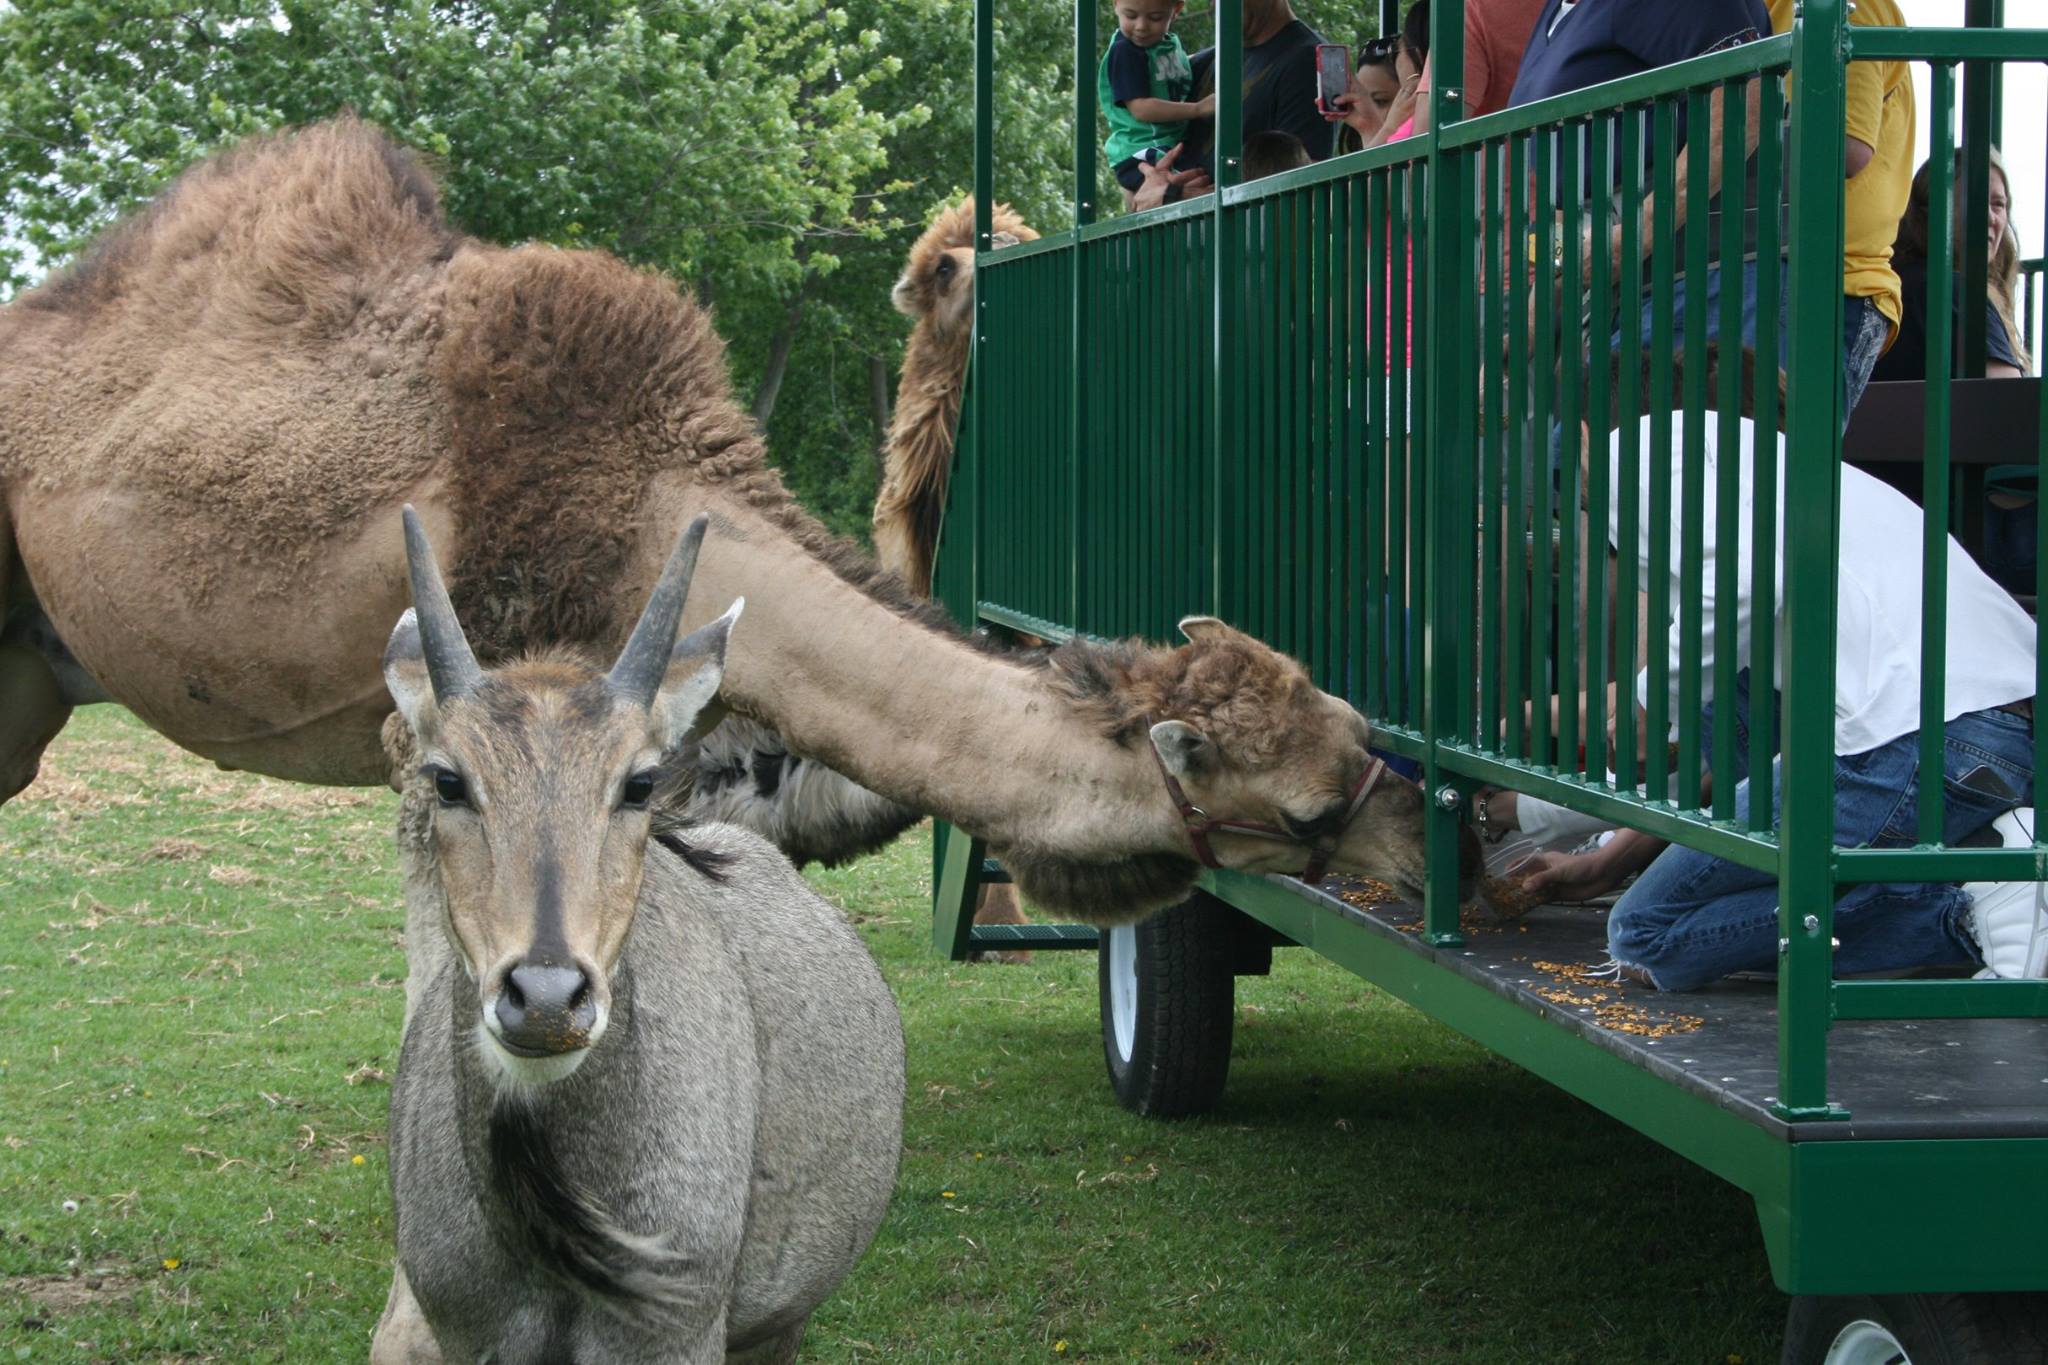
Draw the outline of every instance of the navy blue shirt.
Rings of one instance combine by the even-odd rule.
[[[1771,35],[1771,23],[1765,0],[1548,0],[1540,13],[1525,52],[1509,102],[1513,107],[1652,69]]]
[[[1642,72],[1769,36],[1772,31],[1766,0],[1547,0],[1532,31],[1508,104],[1513,107]],[[1752,156],[1745,171],[1744,250],[1753,251],[1756,238],[1756,164]],[[1583,124],[1577,134],[1581,142],[1584,192],[1599,182]],[[1709,203],[1705,224],[1712,240],[1719,242],[1719,196]],[[1682,146],[1687,133],[1682,104],[1675,125]],[[1681,259],[1686,249],[1683,230],[1675,244]],[[1645,138],[1644,163],[1648,168],[1653,151]]]
[[[1928,333],[1928,262],[1923,258],[1894,256],[1893,267],[1901,280],[1902,316],[1894,343],[1877,362],[1871,381],[1925,380],[1926,376]],[[2020,367],[1999,312],[1987,298],[1983,304],[1986,316],[1986,360]],[[1962,334],[1964,326],[1964,292],[1962,274],[1953,273],[1951,297],[1954,314],[1951,336],[1952,376],[1962,377]]]

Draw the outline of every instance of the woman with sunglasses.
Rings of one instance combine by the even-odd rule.
[[[1347,93],[1333,102],[1344,125],[1337,133],[1337,151],[1342,154],[1378,144],[1386,115],[1400,93],[1400,77],[1397,60],[1401,40],[1397,34],[1369,40],[1360,46],[1358,61]]]

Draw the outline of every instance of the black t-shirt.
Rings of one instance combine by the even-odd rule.
[[[1315,49],[1324,40],[1309,26],[1297,18],[1264,43],[1242,49],[1242,131],[1245,138],[1266,130],[1290,133],[1301,141],[1312,160],[1320,161],[1331,155],[1335,125],[1326,120],[1316,107]],[[1192,61],[1195,73],[1194,98],[1199,99],[1214,89],[1214,48],[1197,53]],[[1208,158],[1213,140],[1213,119],[1191,122],[1186,140],[1190,150]]]
[[[1902,314],[1896,340],[1875,365],[1871,377],[1872,381],[1924,380],[1926,376],[1928,329],[1928,262],[1923,258],[1894,258],[1893,267],[1901,280]],[[2020,367],[2003,323],[1989,299],[1985,299],[1987,360]],[[1961,274],[1952,274],[1952,304],[1954,311],[1951,374],[1960,378],[1964,295]]]

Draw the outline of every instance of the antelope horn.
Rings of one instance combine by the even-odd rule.
[[[481,670],[456,617],[432,549],[413,506],[407,503],[402,512],[411,589],[425,663],[436,700],[443,703],[468,693],[482,680]]]
[[[709,520],[700,514],[682,533],[629,639],[606,679],[613,691],[642,708],[650,707],[668,668],[698,554]]]

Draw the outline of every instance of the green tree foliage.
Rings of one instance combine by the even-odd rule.
[[[456,221],[486,239],[601,247],[669,273],[715,306],[741,396],[751,403],[793,488],[832,527],[864,537],[907,323],[892,311],[888,293],[911,243],[933,213],[972,185],[973,0],[409,0],[25,0],[0,3],[0,295],[30,284],[196,158],[244,135],[355,110],[434,159]],[[1072,0],[997,0],[997,193],[1042,231],[1071,223]],[[1199,3],[1178,25],[1191,49],[1211,41],[1210,11]],[[1115,23],[1105,0],[1083,79],[1090,80]],[[1102,166],[1101,199],[1114,192]]]
[[[795,490],[840,530],[864,532],[884,406],[871,398],[878,369],[890,398],[907,324],[888,307],[888,287],[929,212],[972,181],[972,6],[969,0],[663,0],[638,6],[613,0],[215,0],[31,0],[0,11],[0,285],[10,292],[31,283],[195,159],[246,134],[355,110],[430,156],[442,176],[451,215],[480,237],[606,248],[693,286],[716,307],[742,397],[752,396]],[[1071,33],[1066,0],[1003,0],[1002,102],[1016,113],[1001,132],[1002,193],[1043,221],[1062,216]],[[764,388],[779,349],[790,382]]]

